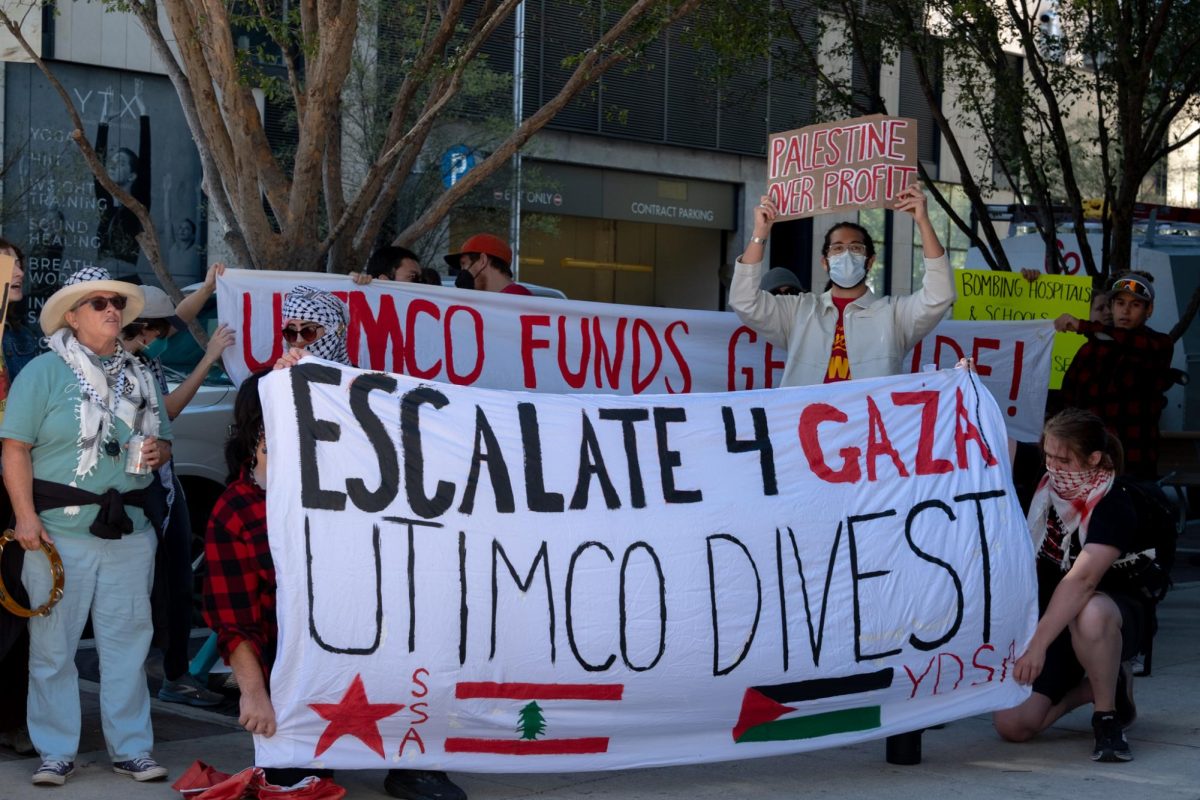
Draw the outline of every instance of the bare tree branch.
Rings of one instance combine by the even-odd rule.
[[[651,0],[637,0],[615,24],[585,54],[558,94],[522,123],[513,134],[482,163],[505,163],[534,133],[542,128],[582,89],[598,80],[610,68],[628,57],[630,49],[620,47],[621,38],[656,4]],[[477,186],[487,174],[477,167],[469,172],[436,200],[420,217],[397,236],[398,241],[414,240],[434,227],[463,196]],[[684,0],[664,19],[664,25],[669,25],[687,15],[699,5],[699,0]]]

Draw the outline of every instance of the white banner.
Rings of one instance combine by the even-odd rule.
[[[1054,335],[1053,323],[1045,321],[1013,322],[973,321],[943,321],[907,355],[906,365],[913,374],[931,365],[941,368],[951,368],[963,357],[973,358],[981,380],[1003,411],[1009,437],[1022,442],[1039,442],[1042,431],[1049,385]]]
[[[308,360],[262,381],[269,455],[268,526],[278,585],[279,656],[270,679],[279,732],[256,740],[256,763],[264,766],[399,767],[495,772],[602,770],[769,756],[877,738],[1017,704],[1027,696],[1010,669],[1036,625],[1034,553],[1011,482],[1000,411],[973,374],[959,370],[773,391],[630,397],[517,393],[433,383]]]
[[[282,352],[282,299],[289,289],[301,282],[328,290],[347,301],[350,313],[348,349],[357,366],[459,385],[544,392],[634,395],[732,391],[776,387],[783,370],[786,352],[767,343],[730,313],[570,301],[389,282],[354,287],[346,277],[326,274],[228,270],[218,283],[219,318],[239,332],[238,343],[224,354],[226,368],[235,382],[272,365]],[[983,383],[1007,412],[1010,436],[1023,442],[1039,439],[1048,383],[1053,329],[1049,322],[996,323],[943,321],[909,361],[915,373],[923,364],[954,365],[953,352],[976,355]]]

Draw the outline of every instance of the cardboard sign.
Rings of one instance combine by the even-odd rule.
[[[1020,273],[996,270],[954,270],[957,294],[952,314],[955,320],[1008,321],[1017,320],[1054,320],[1065,312],[1084,320],[1089,319],[1092,291],[1091,279],[1085,276],[1041,275],[1033,282],[1026,280]],[[1064,332],[1054,334],[1049,389],[1060,389],[1066,371],[1075,354],[1087,339],[1082,335]]]
[[[1001,411],[973,372],[950,370],[821,386],[730,393],[627,397],[495,391],[359,370],[313,359],[270,374],[259,384],[269,445],[267,508],[270,546],[277,577],[278,648],[269,686],[279,730],[256,741],[256,765],[364,769],[401,768],[498,772],[605,770],[769,756],[844,745],[1013,706],[1030,694],[1013,680],[1013,667],[1036,623],[1035,553],[1010,477]]]
[[[917,121],[905,118],[872,115],[831,123],[825,123],[769,135],[767,193],[774,201],[780,212],[778,220],[795,219],[850,209],[866,209],[891,206],[901,191],[917,178]]]
[[[227,372],[237,384],[254,372],[270,367],[282,353],[282,300],[287,291],[300,282],[330,291],[348,303],[350,318],[347,339],[351,361],[361,367],[461,385],[540,392],[631,395],[737,391],[779,386],[787,352],[768,343],[731,313],[573,301],[379,281],[360,288],[343,276],[320,273],[287,273],[229,269],[217,282],[219,320],[238,332],[237,343],[222,355]],[[955,348],[976,356],[982,382],[1006,410],[1010,436],[1019,441],[1038,441],[1046,393],[1037,389],[1048,384],[1050,336],[1046,322],[969,323],[950,320],[940,323],[908,362],[915,373],[929,363],[953,367]]]

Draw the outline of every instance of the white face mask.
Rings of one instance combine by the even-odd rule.
[[[830,278],[835,285],[847,289],[856,286],[863,281],[866,275],[867,256],[853,253],[847,250],[839,254],[828,256],[829,272]]]

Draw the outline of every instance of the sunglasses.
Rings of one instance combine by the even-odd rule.
[[[169,328],[169,323],[163,319],[154,319],[150,320],[137,320],[125,326],[122,330],[122,336],[126,339],[131,339],[141,334],[143,331],[148,329],[154,332],[160,337],[165,336]]]
[[[1142,300],[1152,301],[1153,297],[1148,287],[1141,282],[1130,278],[1127,278],[1116,281],[1113,285],[1111,291],[1113,295],[1120,292],[1127,292]]]
[[[310,325],[297,329],[289,327],[285,327],[281,330],[281,334],[284,340],[290,345],[295,344],[300,341],[306,344],[310,343],[319,338],[319,333],[323,328],[323,326],[317,325]]]
[[[123,311],[126,307],[129,299],[121,294],[114,297],[94,297],[83,301],[75,305],[72,310],[77,309],[85,305],[89,305],[94,311],[101,312],[107,309],[111,303],[113,308],[119,311]]]

